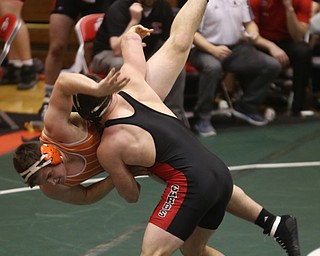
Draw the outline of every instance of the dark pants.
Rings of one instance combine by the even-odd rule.
[[[222,61],[207,53],[194,48],[191,52],[190,57],[191,64],[198,69],[200,74],[199,81],[199,91],[198,100],[195,109],[196,115],[203,119],[211,119],[210,113],[212,109],[216,90],[222,78],[224,73],[229,72],[236,74],[240,81],[243,94],[238,104],[241,109],[248,112],[257,112],[258,106],[263,103],[268,91],[271,82],[277,77],[281,70],[281,65],[276,59],[258,50],[249,43],[242,42],[231,47],[232,53],[230,56]]]
[[[292,112],[297,112],[303,109],[306,99],[306,89],[309,84],[311,67],[311,56],[312,54],[311,49],[308,44],[304,42],[296,43],[293,41],[283,41],[279,42],[274,42],[286,52],[288,56],[290,61],[290,65],[293,70],[293,90],[294,96],[292,106]]]
[[[315,62],[317,63],[313,63],[312,68],[312,91],[314,95],[315,96],[319,96],[320,92],[320,61]],[[318,58],[316,59],[320,59],[320,42],[319,40],[314,46],[312,50],[312,56]]]

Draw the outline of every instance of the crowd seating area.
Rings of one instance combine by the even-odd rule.
[[[25,21],[29,30],[32,50],[32,56],[39,59],[44,62],[49,46],[49,21],[52,3],[52,0],[41,0],[39,3],[39,0],[27,0],[24,4],[22,15],[23,20]],[[74,61],[74,60],[78,46],[78,41],[74,30],[71,35],[70,40],[68,51],[64,59],[63,65],[66,67],[70,66]],[[168,0],[172,7],[177,7],[177,0]]]
[[[39,0],[27,0],[24,4],[22,15],[22,17],[26,24],[29,30],[32,50],[32,56],[40,60],[44,63],[49,47],[49,22],[52,3],[52,0],[42,0],[39,4]],[[187,111],[192,111],[197,97],[197,87],[198,75],[196,70],[192,70],[192,67],[187,67],[187,80],[185,94],[185,107]],[[68,50],[64,58],[63,67],[67,68],[71,66],[74,62],[77,50],[79,46],[78,40],[75,32],[73,30],[70,38]],[[277,87],[271,96],[270,103],[275,105],[280,104],[280,107],[286,108],[286,98],[288,94],[285,87],[283,91],[279,92],[279,87]],[[228,75],[225,83],[228,89],[233,88],[234,86],[234,77]],[[168,0],[173,8],[179,6],[179,0]]]

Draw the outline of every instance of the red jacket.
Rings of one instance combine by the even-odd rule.
[[[281,0],[250,0],[250,4],[255,18],[254,20],[258,25],[261,36],[269,40],[274,41],[281,41],[291,39],[290,35],[288,31],[286,19],[286,13],[285,8]],[[311,0],[292,0],[292,5],[296,14],[298,20],[305,23],[309,24],[311,15]]]

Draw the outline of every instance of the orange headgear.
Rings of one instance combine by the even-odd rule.
[[[56,147],[51,144],[43,144],[41,147],[41,154],[44,155],[45,155],[44,160],[47,161],[51,160],[50,164],[56,165],[62,162],[62,157],[60,152]]]
[[[41,145],[41,156],[39,160],[37,161],[25,171],[19,174],[23,177],[23,175],[26,183],[30,177],[39,170],[44,167],[50,164],[55,165],[59,164],[63,162],[61,153],[60,152],[54,145],[50,144],[45,144]]]

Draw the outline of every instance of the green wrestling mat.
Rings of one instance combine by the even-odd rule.
[[[48,199],[38,189],[26,190],[22,180],[14,171],[11,162],[11,154],[0,156],[1,167],[0,186],[0,255],[5,256],[58,256],[94,256],[99,255],[122,256],[132,256],[139,255],[144,229],[151,213],[162,193],[163,186],[148,178],[138,179],[142,186],[141,198],[137,204],[128,204],[113,191],[110,195],[94,205],[84,206],[75,206]],[[300,241],[303,256],[320,247],[320,169],[320,127],[318,122],[310,122],[302,124],[272,125],[265,127],[249,127],[218,131],[218,136],[210,138],[199,138],[201,142],[225,161],[230,168],[236,184],[243,188],[247,194],[260,203],[269,211],[280,215],[290,213],[296,215],[298,220]],[[276,256],[286,255],[280,246],[270,237],[265,237],[259,227],[226,213],[223,223],[211,239],[209,244],[229,256]],[[178,251],[175,255],[181,255]]]

